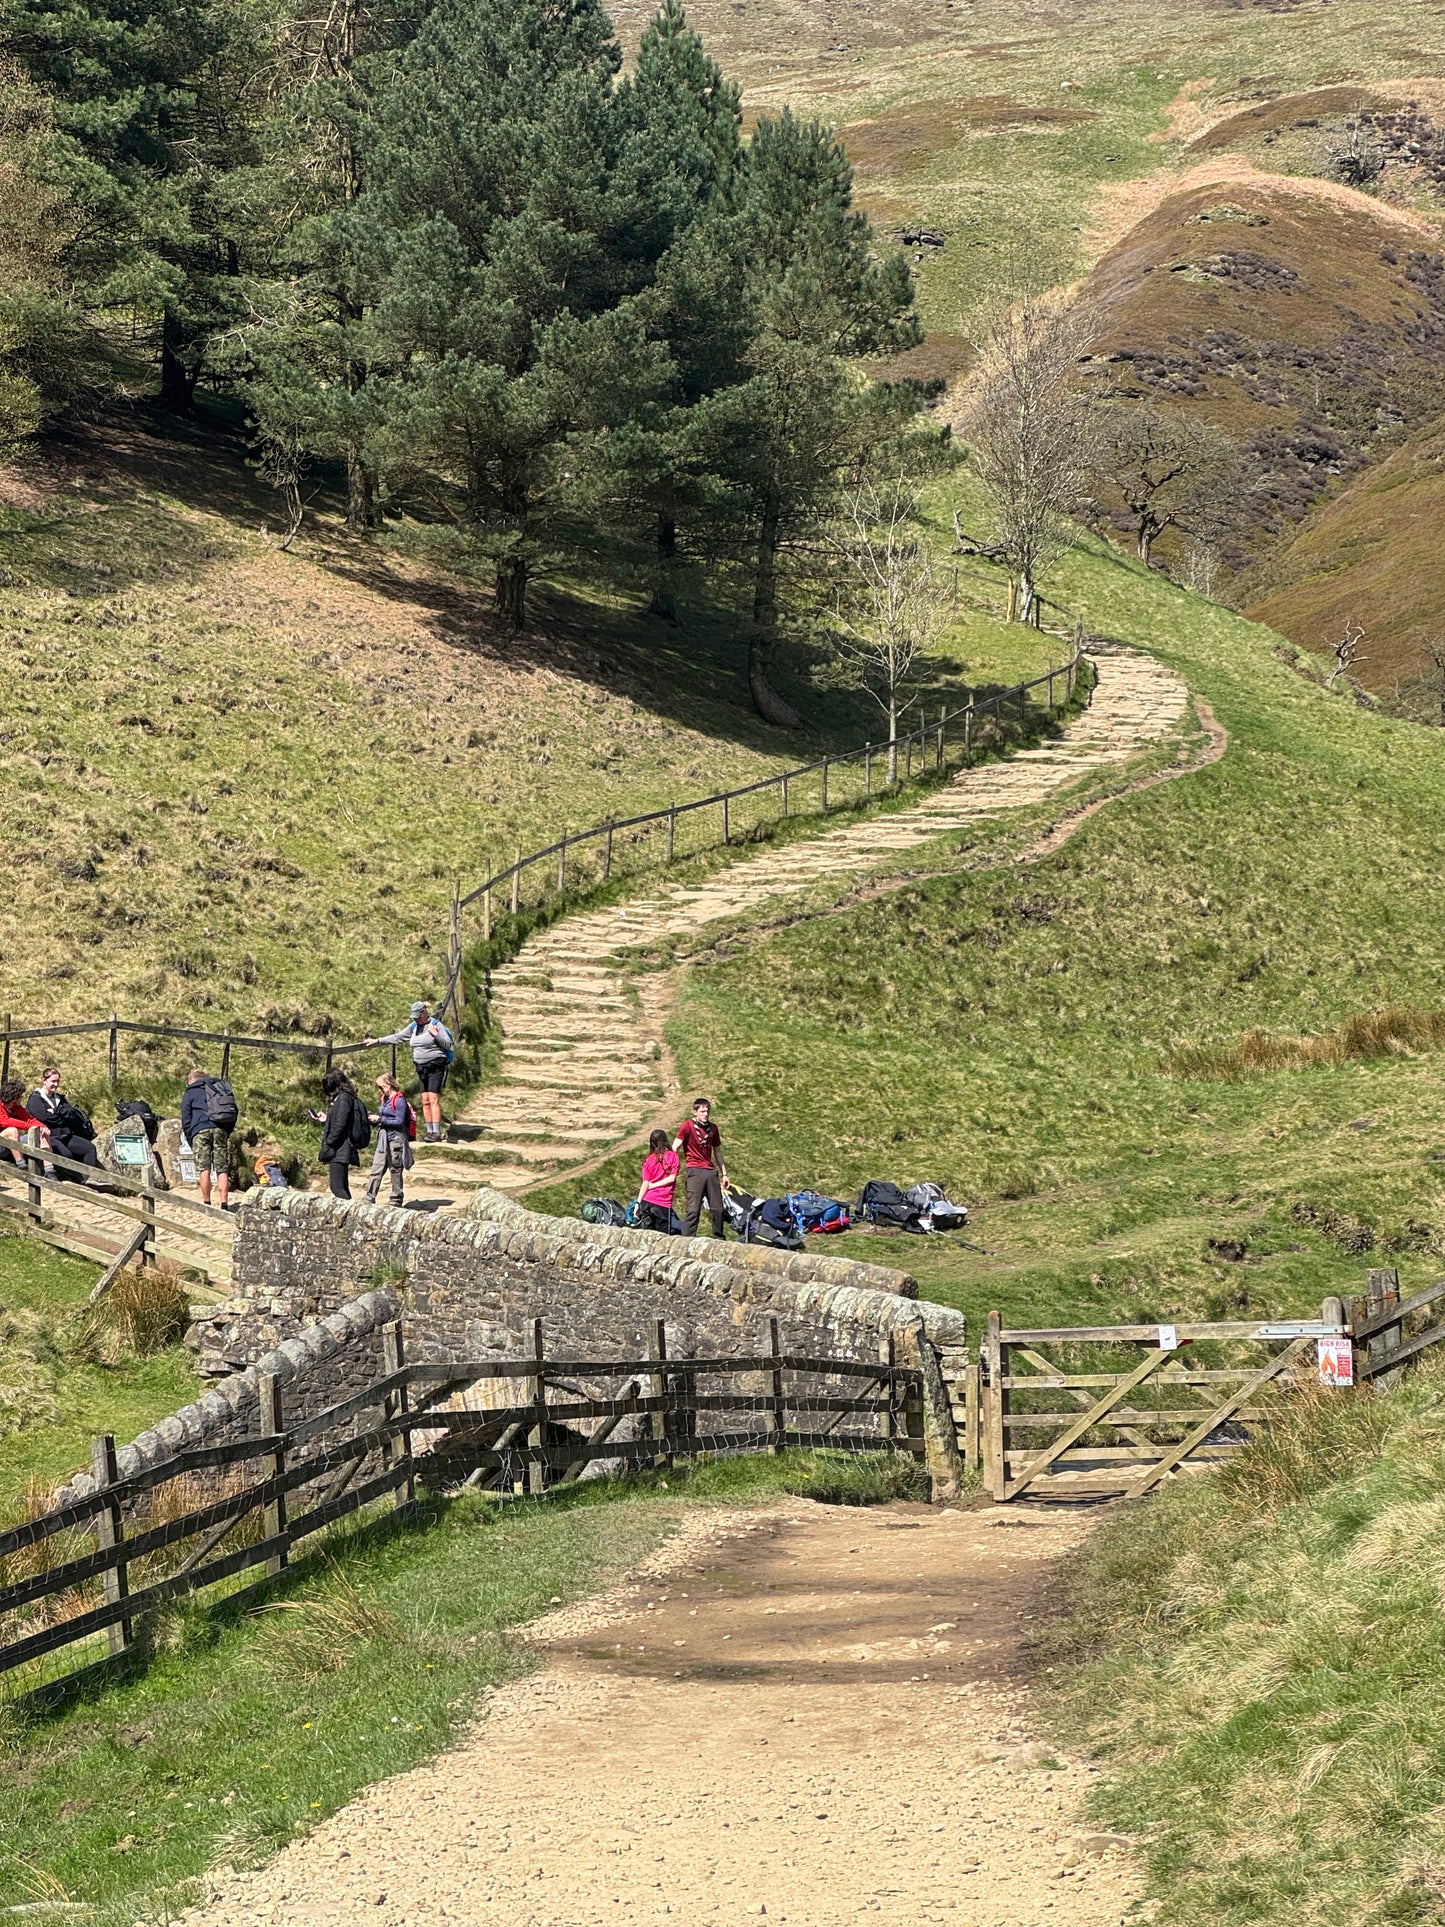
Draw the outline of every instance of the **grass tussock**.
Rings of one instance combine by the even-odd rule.
[[[1234,1082],[1254,1075],[1408,1056],[1445,1047],[1445,1011],[1409,1005],[1393,1005],[1349,1016],[1332,1030],[1316,1036],[1276,1035],[1262,1029],[1247,1030],[1235,1043],[1190,1047],[1176,1054],[1165,1067],[1179,1078]]]
[[[1445,1842],[1445,1367],[1420,1369],[1396,1392],[1371,1398],[1302,1390],[1273,1434],[1215,1478],[1183,1482],[1144,1508],[1130,1508],[1096,1534],[1067,1581],[1067,1613],[1047,1635],[1062,1725],[1098,1747],[1114,1771],[1097,1804],[1100,1818],[1146,1839],[1153,1891],[1166,1897],[1159,1921],[1193,1927],[1220,1922],[1370,1924],[1438,1921]]]
[[[150,1357],[180,1343],[190,1322],[189,1301],[180,1270],[163,1260],[151,1266],[124,1270],[102,1300],[83,1314],[76,1329],[75,1344],[91,1344],[108,1364],[126,1357]]]
[[[394,1615],[362,1595],[343,1566],[333,1562],[324,1590],[304,1600],[287,1599],[274,1602],[264,1610],[268,1624],[263,1640],[277,1667],[294,1680],[311,1680],[341,1670],[365,1647],[379,1640],[395,1642],[403,1636]]]

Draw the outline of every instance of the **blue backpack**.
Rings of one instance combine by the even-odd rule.
[[[802,1191],[788,1195],[786,1203],[795,1220],[805,1235],[848,1231],[851,1223],[848,1207],[840,1201],[826,1197],[815,1191]]]

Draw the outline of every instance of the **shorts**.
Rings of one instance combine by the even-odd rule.
[[[211,1125],[197,1131],[191,1145],[198,1173],[227,1174],[229,1170],[231,1137],[231,1128]]]
[[[444,1061],[424,1065],[415,1065],[421,1092],[439,1095],[443,1090],[449,1066]]]

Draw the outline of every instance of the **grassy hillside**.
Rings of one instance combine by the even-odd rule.
[[[1303,1308],[1358,1281],[1365,1262],[1395,1262],[1409,1278],[1433,1271],[1445,1249],[1445,1059],[1429,1049],[1304,1069],[1202,1077],[1182,1053],[1213,1053],[1252,1030],[1319,1034],[1380,1005],[1437,1005],[1445,953],[1433,908],[1444,847],[1445,740],[1323,693],[1276,660],[1276,637],[1091,545],[1065,568],[1070,596],[1100,628],[1154,649],[1211,702],[1232,743],[1217,766],[1115,803],[1086,823],[1056,855],[1023,871],[1006,862],[968,871],[980,852],[966,843],[949,874],[835,917],[784,931],[689,978],[674,1034],[684,1083],[715,1095],[735,1172],[755,1190],[806,1184],[847,1195],[869,1176],[940,1179],[979,1208],[974,1236],[993,1256],[911,1240],[903,1253],[932,1293],[979,1315],[993,1304],[1029,1317]]]
[[[1059,1717],[1068,1736],[1100,1748],[1112,1773],[1095,1806],[1098,1819],[1144,1837],[1153,1891],[1165,1897],[1158,1919],[1175,1927],[1234,1927],[1234,1923],[1308,1923],[1315,1927],[1439,1921],[1445,1859],[1445,1707],[1440,1605],[1440,1489],[1445,1423],[1445,1382],[1439,1369],[1421,1369],[1396,1393],[1371,1401],[1321,1393],[1299,1401],[1291,1422],[1217,1478],[1189,1480],[1104,1526],[1075,1568],[1066,1589],[1069,1619],[1045,1634]]]

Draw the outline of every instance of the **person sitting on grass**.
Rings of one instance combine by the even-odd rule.
[[[23,1081],[11,1079],[0,1085],[0,1143],[6,1147],[5,1156],[20,1165],[31,1131],[36,1132],[43,1152],[48,1153],[50,1146],[50,1133],[45,1127],[37,1124],[26,1109]],[[46,1157],[46,1170],[52,1177],[56,1173]]]
[[[664,1233],[670,1233],[676,1179],[680,1167],[678,1155],[670,1146],[665,1130],[655,1129],[650,1135],[648,1155],[644,1162],[637,1196],[639,1224],[644,1228]]]
[[[384,1072],[376,1080],[379,1097],[378,1110],[373,1119],[378,1128],[378,1138],[369,1175],[367,1197],[372,1204],[378,1201],[383,1175],[390,1174],[390,1204],[398,1210],[404,1206],[404,1174],[415,1162],[410,1146],[415,1133],[415,1115],[397,1079],[389,1072]]]
[[[82,1164],[98,1171],[101,1167],[94,1143],[95,1129],[88,1116],[64,1096],[60,1089],[61,1074],[58,1068],[49,1065],[43,1069],[39,1087],[29,1095],[26,1107],[30,1119],[46,1128],[49,1134],[51,1149],[56,1156]]]
[[[406,1044],[410,1047],[420,1087],[426,1143],[441,1141],[442,1127],[440,1098],[453,1054],[453,1038],[446,1025],[432,1015],[424,1000],[411,1005],[410,1022],[401,1029],[386,1036],[364,1040],[368,1047],[380,1044]]]
[[[694,1103],[692,1117],[683,1123],[672,1149],[685,1155],[684,1185],[686,1206],[683,1235],[696,1237],[704,1200],[709,1205],[715,1239],[724,1237],[724,1207],[721,1187],[727,1176],[720,1150],[720,1132],[711,1119],[711,1108],[709,1099],[699,1098]]]
[[[228,1080],[211,1080],[201,1067],[191,1068],[181,1104],[181,1130],[193,1152],[202,1202],[211,1205],[213,1177],[219,1209],[228,1209],[231,1136],[238,1113]]]

